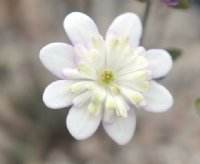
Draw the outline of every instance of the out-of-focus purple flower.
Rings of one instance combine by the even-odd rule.
[[[163,3],[168,6],[177,6],[179,4],[180,0],[163,0]]]

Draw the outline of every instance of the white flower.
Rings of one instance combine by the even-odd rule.
[[[44,91],[43,100],[47,107],[54,109],[72,106],[66,120],[67,128],[73,137],[80,140],[90,137],[97,129],[101,121],[105,130],[114,141],[122,145],[127,143],[132,138],[135,128],[136,120],[134,112],[135,108],[141,108],[153,112],[163,112],[167,110],[172,106],[173,100],[171,95],[168,90],[153,80],[154,79],[162,77],[168,73],[172,65],[172,60],[170,56],[166,51],[159,49],[155,49],[146,51],[143,47],[138,47],[142,31],[141,23],[137,15],[130,13],[123,14],[117,17],[110,26],[104,39],[99,33],[95,23],[85,14],[77,12],[73,12],[66,17],[64,21],[64,28],[70,39],[73,46],[63,43],[51,43],[44,47],[40,52],[40,59],[46,68],[61,79],[50,84]]]

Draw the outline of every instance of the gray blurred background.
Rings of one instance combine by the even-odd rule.
[[[40,62],[38,55],[41,48],[45,45],[51,42],[69,42],[62,25],[64,19],[67,14],[73,11],[80,11],[86,13],[94,19],[98,26],[102,34],[104,34],[111,21],[118,15],[124,12],[131,11],[137,13],[142,18],[144,14],[145,4],[131,0],[0,0],[0,164],[200,164],[200,115],[196,112],[194,104],[195,99],[200,96],[200,9],[194,3],[188,10],[179,10],[167,7],[161,4],[159,0],[153,0],[144,38],[142,45],[148,48],[177,48],[181,49],[183,53],[182,57],[175,61],[173,69],[166,78],[160,80],[173,94],[175,103],[172,109],[168,112],[160,114],[155,114],[137,110],[137,126],[135,135],[131,142],[124,146],[118,146],[108,137],[101,127],[98,130],[92,137],[84,141],[77,141],[72,138],[65,127],[65,119],[69,109],[55,110],[48,110],[44,105],[42,101],[42,93],[46,86],[57,78],[47,71]]]

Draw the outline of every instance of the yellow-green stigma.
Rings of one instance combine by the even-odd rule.
[[[113,74],[112,71],[104,71],[101,76],[101,80],[103,84],[108,84],[112,83],[115,79]]]

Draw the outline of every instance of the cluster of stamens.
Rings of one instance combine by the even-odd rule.
[[[104,71],[101,76],[101,81],[105,84],[109,84],[115,80],[114,76],[112,72],[113,71]]]

